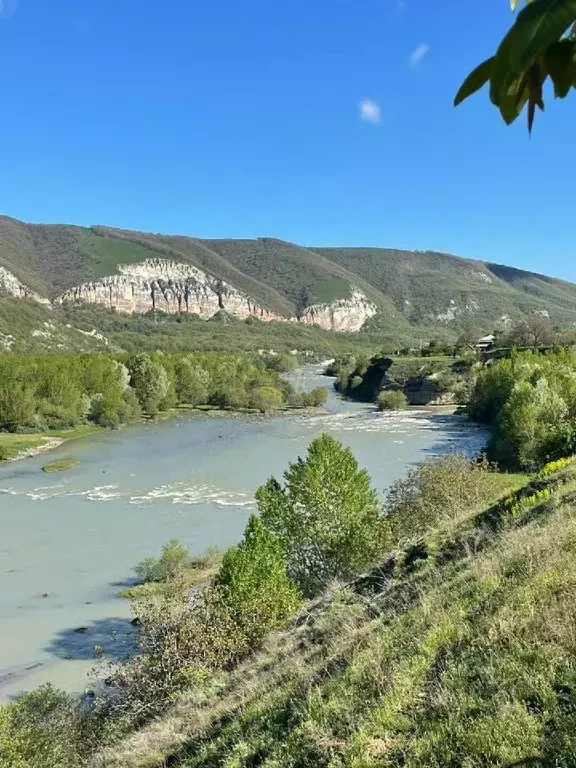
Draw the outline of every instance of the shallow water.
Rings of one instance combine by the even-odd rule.
[[[63,474],[47,475],[40,470],[47,460],[45,455],[0,467],[0,701],[48,680],[74,691],[88,686],[87,673],[95,665],[94,646],[99,644],[111,658],[122,653],[129,639],[129,605],[116,597],[120,587],[133,580],[133,565],[146,556],[157,555],[162,544],[171,537],[179,537],[197,554],[213,544],[224,548],[240,539],[248,516],[255,510],[254,491],[271,475],[280,476],[290,460],[305,452],[308,442],[325,430],[352,448],[360,464],[369,470],[375,488],[382,494],[389,483],[425,456],[453,450],[478,450],[485,441],[485,433],[462,418],[440,411],[411,410],[395,414],[377,414],[371,406],[343,401],[331,393],[326,413],[292,413],[274,417],[183,415],[166,422],[147,424],[77,440],[51,452],[50,460],[73,454],[82,463]],[[291,376],[295,385],[303,389],[332,384],[313,367]],[[75,632],[80,627],[88,628],[88,633]]]

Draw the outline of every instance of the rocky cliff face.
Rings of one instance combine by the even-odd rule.
[[[58,302],[79,301],[100,304],[126,313],[145,312],[156,309],[169,313],[184,313],[197,314],[205,320],[222,310],[241,318],[255,316],[267,321],[281,318],[254,303],[246,294],[190,265],[163,259],[151,259],[143,262],[118,266],[119,274],[105,277],[95,281],[82,284],[59,297]]]
[[[17,298],[31,299],[45,305],[50,306],[50,301],[36,293],[23,283],[14,275],[5,268],[0,266],[0,289]]]
[[[317,304],[306,308],[300,317],[300,321],[307,324],[316,325],[329,330],[338,331],[359,332],[366,320],[376,314],[377,308],[358,288],[352,288],[350,297],[332,302],[328,304]]]
[[[282,317],[258,305],[247,294],[191,265],[164,259],[151,259],[139,263],[118,265],[118,274],[80,285],[68,291],[58,298],[58,302],[77,301],[95,303],[127,313],[144,313],[155,309],[170,313],[195,313],[206,320],[221,310],[240,318],[254,316],[266,321],[299,321],[295,318]],[[313,305],[305,309],[300,319],[303,323],[317,325],[329,330],[355,332],[360,330],[366,320],[375,314],[377,309],[359,289],[353,288],[349,298],[326,304]]]

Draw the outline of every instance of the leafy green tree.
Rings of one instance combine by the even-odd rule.
[[[210,377],[209,373],[199,365],[195,365],[191,359],[186,356],[177,360],[174,365],[175,381],[176,393],[178,402],[190,405],[198,405],[206,403],[209,397]]]
[[[498,417],[490,445],[491,456],[503,466],[533,471],[547,463],[569,454],[573,451],[575,426],[573,422],[568,421],[569,407],[564,400],[550,385],[546,378],[540,378],[534,385],[529,381],[520,381],[515,385],[509,398]]]
[[[149,355],[143,353],[136,356],[130,360],[128,367],[130,374],[130,384],[134,390],[144,411],[151,415],[157,414],[161,404],[168,394],[170,386],[169,378],[163,366],[159,363],[151,359]]]
[[[347,579],[370,564],[381,549],[382,537],[382,523],[377,496],[371,485],[368,473],[360,469],[351,451],[325,433],[311,443],[306,459],[300,458],[289,466],[284,475],[286,481],[283,488],[274,477],[258,490],[256,496],[264,525],[279,538],[285,549],[289,574],[309,596],[316,594],[332,579]]]
[[[251,516],[244,533],[243,541],[225,554],[221,569],[214,583],[215,588],[221,591],[222,601],[227,607],[233,620],[244,635],[250,648],[256,646],[266,634],[281,627],[298,608],[302,600],[302,596],[296,584],[289,578],[283,547],[278,537],[269,531],[258,517]]]
[[[499,110],[506,124],[512,123],[527,105],[528,130],[532,130],[536,107],[544,111],[543,87],[547,79],[552,81],[555,98],[565,98],[576,85],[576,3],[572,0],[525,0],[524,6],[517,15],[513,24],[499,45],[495,54],[476,67],[468,76],[460,88],[455,98],[455,106],[489,83],[489,99]],[[511,0],[512,11],[522,4],[521,0]]]
[[[36,422],[37,401],[34,385],[18,377],[5,377],[0,383],[0,425],[9,430],[13,430],[23,426],[34,426]]]
[[[270,386],[263,386],[255,388],[249,395],[248,402],[250,407],[258,410],[263,413],[279,409],[283,403],[283,397],[281,392],[275,388]]]

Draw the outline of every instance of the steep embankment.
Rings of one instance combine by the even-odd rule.
[[[533,765],[570,767],[576,765],[576,613],[576,574],[573,565],[576,548],[576,481],[573,467],[555,472],[555,467],[513,496],[480,513],[471,509],[389,556],[376,570],[345,587],[335,586],[324,598],[305,608],[288,631],[270,637],[264,650],[201,694],[190,693],[171,713],[91,761],[92,768],[212,768],[225,765],[285,768],[298,766],[428,768]]]

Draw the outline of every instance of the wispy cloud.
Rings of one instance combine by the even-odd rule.
[[[406,0],[396,0],[393,10],[394,15],[402,15],[406,10],[407,4]]]
[[[359,103],[359,119],[374,124],[379,124],[381,121],[381,108],[376,102],[369,98],[364,98]]]
[[[15,13],[19,0],[0,0],[0,18],[9,18]]]
[[[412,68],[416,68],[429,51],[431,47],[426,43],[422,43],[415,48],[412,52],[409,57],[409,63]]]

